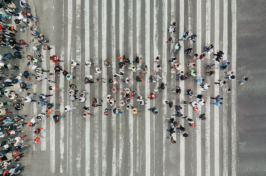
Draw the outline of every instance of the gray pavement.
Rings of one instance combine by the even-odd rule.
[[[59,124],[55,124],[51,118],[37,125],[49,129],[46,134],[42,134],[46,139],[35,145],[33,143],[25,152],[28,157],[22,161],[26,166],[25,175],[57,176],[62,175],[91,175],[96,176],[100,175],[127,176],[158,175],[203,176],[236,175],[237,140],[236,123],[236,81],[228,84],[233,89],[231,94],[226,94],[213,82],[224,76],[223,71],[216,70],[217,74],[213,77],[206,76],[204,65],[208,63],[214,63],[212,55],[208,55],[205,61],[197,61],[196,71],[198,76],[202,76],[211,86],[210,90],[202,92],[192,76],[185,82],[175,80],[176,71],[170,69],[171,65],[167,61],[172,57],[177,57],[185,74],[190,70],[185,66],[193,60],[182,51],[191,46],[196,53],[201,53],[205,44],[212,43],[216,52],[219,48],[225,52],[225,60],[232,61],[229,70],[236,71],[236,0],[213,1],[209,0],[151,1],[96,0],[92,1],[78,0],[40,1],[28,0],[34,12],[41,19],[38,25],[38,30],[48,38],[53,49],[49,51],[42,51],[45,58],[41,65],[45,69],[53,70],[54,66],[49,60],[50,55],[55,54],[64,60],[62,67],[70,71],[70,62],[72,58],[82,64],[72,71],[76,77],[73,82],[77,84],[79,91],[84,90],[88,91],[86,106],[91,106],[92,98],[97,97],[104,100],[102,107],[92,108],[93,116],[89,119],[83,119],[82,114],[84,105],[77,100],[73,105],[78,110],[71,111]],[[128,87],[137,89],[139,95],[146,97],[153,91],[158,97],[154,100],[148,100],[146,106],[140,106],[136,100],[130,102],[142,112],[136,115],[122,107],[126,114],[118,115],[104,116],[103,111],[106,107],[113,108],[108,105],[105,98],[109,92],[110,85],[95,83],[91,85],[84,85],[84,76],[94,75],[94,80],[98,77],[109,78],[119,71],[117,57],[124,54],[132,60],[137,56],[144,58],[140,67],[145,64],[149,66],[148,73],[145,77],[145,82],[136,83],[134,79],[138,73],[134,73],[126,68],[125,77],[118,79],[119,83],[116,87],[121,90]],[[198,94],[202,93],[206,102],[204,106],[200,107],[200,111],[206,113],[207,117],[206,121],[200,121],[190,106],[183,107],[182,113],[194,119],[197,125],[195,129],[188,126],[187,122],[182,119],[176,119],[186,127],[190,138],[177,137],[177,144],[172,144],[166,139],[168,126],[166,118],[170,118],[174,111],[162,103],[166,100],[174,100],[178,102],[183,99],[191,100],[183,95],[187,89],[191,89]],[[187,30],[198,35],[195,43],[189,41],[181,42],[182,52],[172,53],[173,45],[164,43],[169,38],[168,27],[173,21],[177,22],[176,32],[170,35],[175,37],[175,42]],[[57,112],[63,113],[63,107],[68,104],[72,104],[68,96],[68,81],[61,75],[55,78],[59,89],[50,101],[62,104]],[[157,55],[161,55],[161,63],[164,83],[167,83],[167,90],[158,90],[159,83],[148,83],[148,76],[157,71],[154,61]],[[35,104],[27,104],[21,114],[29,114],[28,118],[35,117],[37,113],[44,112],[46,108],[40,108]],[[217,108],[210,104],[210,97],[219,94],[224,97],[223,106]],[[84,66],[86,60],[91,60],[97,65],[103,66],[103,71],[100,75],[95,74],[95,69]],[[37,93],[49,93],[47,82],[30,81],[36,84]],[[182,88],[182,94],[179,96],[171,92],[178,85]],[[120,107],[121,96],[120,92],[113,96],[117,101],[115,107]],[[107,69],[102,65],[105,59],[112,61],[112,67]],[[146,109],[157,106],[159,112],[156,116]],[[128,86],[121,81],[128,76],[132,78]],[[29,139],[33,139],[33,129],[26,129]],[[26,32],[22,36],[30,40],[30,33]],[[33,49],[29,48],[25,53],[31,53]],[[19,64],[25,65],[25,60]]]
[[[238,48],[237,65],[238,63],[237,71],[239,77],[246,75],[250,78],[250,81],[245,85],[237,87],[237,106],[239,139],[238,158],[238,175],[249,176],[261,176],[266,174],[265,164],[266,156],[265,154],[266,150],[265,134],[266,136],[265,117],[266,111],[264,107],[265,83],[266,81],[264,76],[265,72],[264,65],[265,67],[264,55],[266,39],[266,35],[264,31],[265,27],[265,19],[266,11],[265,13],[266,2],[262,0],[259,0],[251,2],[247,0],[239,0],[237,12],[238,20]]]

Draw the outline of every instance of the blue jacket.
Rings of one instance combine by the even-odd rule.
[[[221,101],[216,101],[215,104],[216,106],[220,106],[221,105]]]
[[[222,98],[219,94],[217,97],[216,95],[216,101],[221,101],[221,97]]]
[[[39,99],[38,104],[39,107],[43,107],[46,103],[49,103],[49,101],[46,101],[40,100]],[[39,103],[40,101],[41,103],[40,105]]]

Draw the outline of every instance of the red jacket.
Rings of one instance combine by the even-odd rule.
[[[38,143],[39,142],[41,138],[37,136],[35,138],[35,143]]]
[[[57,63],[59,59],[58,58],[56,55],[52,55],[50,58],[51,61],[55,63]]]
[[[36,134],[40,134],[40,131],[38,131],[44,128],[38,128],[34,131],[36,131]]]

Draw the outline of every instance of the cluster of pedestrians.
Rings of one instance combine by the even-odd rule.
[[[180,124],[174,117],[177,117],[187,119],[188,125],[194,128],[196,125],[192,117],[184,116],[180,111],[182,108],[182,106],[190,105],[198,118],[204,120],[210,117],[206,117],[204,113],[199,112],[199,106],[204,106],[206,103],[202,94],[194,94],[191,89],[186,89],[184,96],[191,100],[183,100],[175,104],[174,102],[166,101],[165,102],[170,108],[174,107],[177,114],[173,114],[171,118],[167,118],[169,125],[167,131],[169,132],[169,136],[167,137],[172,143],[176,143],[176,131],[178,131],[177,135],[178,134],[182,134],[184,137],[188,137],[189,135],[185,127]],[[181,70],[183,69],[181,63],[179,63],[177,58],[172,58],[168,61],[171,65],[171,69],[176,69],[177,74],[176,75],[177,80],[185,81],[189,79],[189,77],[193,77],[195,84],[198,84],[198,88],[202,91],[207,91],[211,85],[205,81],[204,77],[197,77],[197,74],[195,68],[197,62],[203,62],[207,56],[214,52],[213,49],[214,48],[213,44],[209,44],[204,47],[202,53],[195,53],[192,48],[188,48],[183,51],[187,54],[191,61],[191,62],[186,64],[189,70],[186,74]],[[217,53],[213,54],[214,58],[211,60],[218,62],[218,64],[213,63],[211,64],[205,65],[206,71],[206,76],[211,76],[212,78],[214,74],[220,70],[223,71],[225,76],[216,82],[213,83],[220,85],[222,91],[227,93],[231,93],[231,88],[227,86],[228,81],[236,79],[233,71],[225,71],[230,63],[229,61],[223,60],[224,52],[218,49]],[[186,40],[190,40],[194,43],[197,36],[196,34],[189,34],[189,31],[185,31],[183,35],[178,41],[185,42]],[[170,25],[168,31],[170,36],[166,43],[174,43],[174,34],[176,26],[176,21]],[[215,95],[215,97],[210,98],[216,101],[209,103],[212,105],[221,106],[223,98],[219,95]],[[174,45],[173,52],[177,51],[181,52],[182,48],[179,42]],[[248,77],[244,75],[244,77],[238,80],[241,86],[248,81]],[[179,94],[182,92],[181,88],[177,86],[172,92]],[[164,89],[164,85],[162,82],[160,89]],[[151,109],[154,113],[155,108]]]
[[[25,0],[13,1],[15,0],[4,0],[0,2],[0,43],[1,47],[0,64],[0,79],[1,83],[0,90],[0,95],[1,99],[0,104],[0,136],[1,140],[0,147],[0,159],[1,165],[0,174],[4,176],[20,175],[25,168],[19,162],[24,155],[23,151],[24,147],[28,147],[24,143],[26,136],[22,134],[25,127],[33,128],[33,132],[36,136],[32,142],[37,143],[44,138],[40,136],[40,132],[44,132],[48,130],[38,127],[37,128],[38,121],[47,118],[47,114],[51,113],[52,109],[55,105],[47,100],[48,97],[53,95],[38,94],[31,88],[32,84],[28,83],[33,76],[38,82],[46,79],[49,83],[53,82],[47,78],[43,78],[42,76],[44,72],[49,72],[49,70],[42,69],[39,65],[43,57],[40,50],[48,50],[53,49],[48,45],[48,41],[43,34],[39,33],[36,29],[37,23],[40,19],[32,14],[31,7],[27,4]],[[47,105],[47,111],[40,114],[35,118],[27,119],[27,115],[19,115],[19,111],[23,109],[25,103],[38,103],[39,107]],[[23,33],[30,30],[33,38],[32,41],[32,55],[25,55],[25,49],[30,48],[30,44],[23,39],[18,39],[18,29]],[[22,59],[27,59],[27,66],[21,66],[14,63],[14,61],[18,61]],[[15,21],[16,27],[12,25],[12,21]],[[22,92],[26,92],[25,96],[22,96]],[[23,69],[28,67],[28,70],[21,70]],[[35,100],[38,95],[39,100]],[[22,34],[21,36],[27,36]]]
[[[43,59],[42,50],[53,50],[49,45],[49,40],[37,30],[37,23],[40,19],[31,13],[31,7],[23,0],[19,1],[20,8],[11,0],[4,0],[0,5],[0,45],[12,51],[1,54],[0,67],[1,74],[0,78],[1,82],[0,93],[1,98],[0,107],[0,117],[1,123],[0,127],[1,147],[1,175],[18,175],[23,171],[24,167],[17,163],[23,156],[24,141],[27,135],[21,135],[25,126],[32,128],[35,135],[33,142],[37,143],[44,139],[41,134],[49,130],[38,126],[38,121],[48,119],[53,112],[53,119],[55,123],[59,123],[65,116],[59,113],[57,108],[61,105],[50,101],[49,97],[54,96],[58,89],[56,85],[56,81],[60,76],[64,76],[69,83],[69,99],[73,102],[78,100],[82,103],[86,102],[88,93],[84,90],[77,95],[79,91],[73,81],[75,77],[71,72],[81,64],[74,60],[71,61],[71,70],[69,71],[59,64],[65,61],[56,55],[50,56],[50,61],[56,64],[53,70],[45,70],[40,65]],[[117,105],[113,108],[104,107],[103,115],[118,114],[124,114],[123,109],[116,106],[126,107],[130,112],[137,115],[141,111],[131,102],[135,99],[141,106],[146,104],[147,98],[151,100],[157,98],[153,92],[146,98],[138,94],[136,89],[128,86],[131,81],[139,82],[143,82],[149,66],[142,64],[142,57],[136,57],[132,63],[129,58],[124,55],[117,57],[119,60],[118,66],[120,70],[111,77],[106,79],[98,77],[95,82],[92,75],[85,76],[84,84],[105,83],[107,82],[110,86],[110,94],[107,95],[106,100],[109,106]],[[176,143],[176,130],[185,137],[190,136],[184,126],[180,125],[175,117],[186,119],[190,127],[197,127],[192,117],[185,116],[180,112],[183,107],[189,104],[197,114],[198,118],[202,120],[206,119],[205,113],[199,113],[198,108],[199,105],[203,106],[205,102],[202,94],[195,95],[191,89],[187,89],[185,96],[192,101],[184,100],[177,102],[167,100],[163,102],[170,108],[175,108],[175,112],[169,120],[169,136],[167,137],[172,143]],[[197,62],[204,61],[207,54],[212,54],[214,46],[210,44],[204,47],[203,53],[193,53],[193,48],[187,48],[184,52],[191,57],[192,62],[187,64],[190,71],[185,74],[182,70],[184,66],[179,63],[177,58],[170,58],[169,62],[171,69],[176,69],[176,80],[186,81],[190,77],[195,77],[195,84],[199,84],[200,91],[207,91],[210,86],[202,77],[197,77],[195,67]],[[216,56],[213,60],[218,62],[218,64],[205,65],[207,75],[212,76],[216,73],[215,69],[219,69],[225,71],[226,76],[214,83],[220,86],[224,92],[230,93],[231,88],[226,86],[228,81],[235,79],[234,72],[226,70],[230,62],[223,59],[224,51],[219,51],[213,56]],[[46,106],[46,110],[29,120],[26,115],[18,115],[17,113],[23,108],[25,103],[36,103],[40,108]],[[31,46],[25,40],[16,38],[17,31],[15,27],[10,24],[11,16],[17,26],[22,31],[30,30],[32,37],[32,53],[25,56],[25,48]],[[162,75],[160,62],[161,58],[157,56],[154,61],[157,69],[153,75],[149,75],[149,83],[156,83],[163,79]],[[32,89],[32,84],[29,83],[34,78],[38,82],[47,81],[50,94],[42,93]],[[188,40],[195,42],[197,35],[195,34],[190,35],[187,30],[179,41],[184,42]],[[103,67],[95,65],[92,61],[88,60],[84,63],[88,67],[94,67],[96,74],[100,74]],[[12,62],[16,59],[27,59],[27,67],[22,67]],[[92,107],[96,108],[103,105],[100,98],[94,97],[92,100]],[[216,101],[211,103],[219,107],[222,103],[223,98],[219,95],[210,98]],[[134,80],[125,76],[127,70],[140,73]],[[92,116],[91,108],[84,106],[83,118]],[[65,114],[77,108],[70,104],[64,107]],[[181,52],[182,48],[180,43],[176,43],[172,51],[175,52]],[[162,91],[167,89],[167,83],[160,82],[158,89]],[[169,26],[169,34],[175,33],[176,22]],[[123,90],[118,90],[116,86],[120,82],[124,82],[126,86]],[[122,101],[118,102],[113,98],[118,91],[122,97]],[[159,113],[157,107],[147,107],[155,115]],[[110,68],[111,63],[108,59],[103,62],[106,69]],[[239,80],[241,86],[249,79],[245,76]],[[173,93],[182,94],[181,87],[176,87]],[[172,34],[166,42],[173,43],[175,38]],[[27,93],[23,98],[19,93],[19,91]],[[43,76],[45,72],[49,73],[47,77]],[[8,110],[9,107],[16,111]],[[20,68],[27,68],[27,70],[23,70]],[[22,74],[17,72],[22,70]],[[196,99],[192,100],[194,96]]]

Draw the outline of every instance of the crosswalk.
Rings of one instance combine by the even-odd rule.
[[[196,64],[197,77],[203,77],[211,86],[210,90],[202,92],[192,77],[185,81],[175,81],[176,74],[172,73],[168,62],[171,57],[177,57],[182,66],[184,73],[188,72],[187,63],[192,62],[192,58],[184,54],[183,50],[192,47],[197,54],[202,53],[204,46],[213,42],[215,51],[220,49],[225,52],[224,59],[231,62],[230,70],[236,71],[236,0],[178,0],[169,0],[165,1],[153,0],[136,0],[132,1],[116,0],[112,1],[104,0],[68,0],[66,1],[58,1],[40,2],[43,8],[38,9],[39,16],[43,20],[48,6],[55,8],[50,24],[55,29],[48,32],[42,30],[42,21],[41,19],[39,29],[51,42],[52,51],[43,51],[44,58],[41,67],[53,72],[55,65],[49,61],[49,57],[54,54],[65,60],[60,65],[76,77],[73,82],[77,85],[79,91],[85,90],[89,92],[86,103],[80,103],[78,99],[73,103],[68,99],[69,83],[61,74],[59,77],[55,76],[56,84],[59,88],[49,100],[61,106],[50,115],[50,119],[43,120],[38,125],[49,131],[41,135],[46,139],[34,146],[33,151],[43,154],[49,172],[55,175],[131,176],[142,175],[170,176],[174,175],[183,176],[193,175],[202,176],[236,175],[237,140],[236,135],[236,82],[229,83],[233,93],[227,95],[217,87],[213,83],[224,76],[224,72],[216,70],[215,77],[206,76],[204,65],[208,63],[214,63],[212,54],[207,56],[204,62],[198,60]],[[177,144],[172,144],[166,139],[168,124],[166,119],[175,113],[162,102],[166,100],[173,100],[177,103],[184,99],[191,101],[183,95],[188,88],[199,94],[203,94],[206,104],[198,109],[206,114],[207,120],[201,121],[189,105],[183,108],[182,114],[187,115],[194,119],[196,123],[196,128],[189,127],[184,119],[177,119],[187,130],[190,136],[186,139],[177,135]],[[142,63],[138,67],[148,66],[148,70],[143,83],[135,82],[135,78],[137,74],[125,68],[125,77],[115,79],[120,83],[116,86],[120,91],[113,95],[117,103],[112,107],[106,103],[106,96],[110,93],[108,79],[119,71],[117,56],[127,55],[132,63],[136,56],[142,57]],[[104,116],[102,111],[106,108],[120,107],[122,98],[120,94],[126,87],[137,89],[137,94],[147,98],[152,91],[158,97],[154,100],[148,100],[146,106],[140,106],[135,100],[130,102],[141,111],[136,115],[122,107],[124,114]],[[149,83],[148,76],[158,71],[154,62],[156,55],[161,57],[163,83],[167,83],[167,90],[158,90],[159,83]],[[174,43],[168,44],[164,42],[169,38],[168,27],[173,21],[177,22],[176,32],[169,35],[174,37]],[[210,105],[210,98],[219,94],[224,97],[223,106],[218,107]],[[197,35],[196,42],[188,41],[178,41],[186,30]],[[43,81],[36,86],[38,93],[50,94],[47,81]],[[94,67],[85,66],[86,60],[91,60],[95,66],[102,66],[102,73],[96,75]],[[83,111],[82,106],[90,107],[93,115],[86,119],[82,117]],[[103,101],[102,106],[95,108],[91,107],[91,99],[95,97]],[[56,112],[65,115],[59,124],[55,124],[52,117]],[[84,78],[92,74],[95,81],[94,84],[84,85]],[[64,113],[64,107],[68,104],[73,104],[77,109],[68,113]],[[41,108],[32,106],[32,116],[45,111],[45,107]],[[183,48],[180,52],[172,52],[175,43],[180,43]],[[171,92],[179,85],[182,90],[182,94],[178,96]],[[159,112],[156,116],[146,109],[156,106]],[[72,59],[81,64],[74,69],[69,68]],[[103,64],[106,59],[111,60],[111,67],[107,69]],[[127,76],[131,78],[129,86],[122,82]],[[97,83],[96,78],[105,78],[107,83]]]

